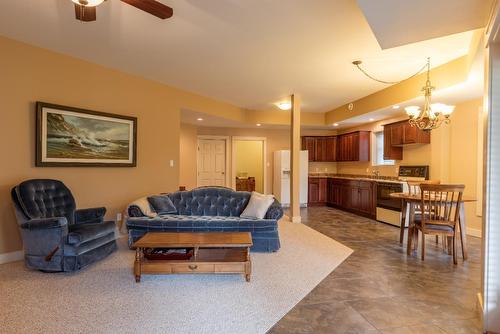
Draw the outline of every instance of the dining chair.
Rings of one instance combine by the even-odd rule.
[[[421,233],[421,259],[425,260],[425,236],[429,234],[438,236],[451,237],[453,261],[457,265],[457,237],[460,206],[465,186],[461,185],[427,184],[420,184],[421,194],[421,201],[420,203],[421,215],[415,219],[408,232],[408,254],[411,254],[413,238],[417,238],[415,241],[418,242],[418,231]]]
[[[421,193],[420,184],[440,184],[440,180],[425,180],[423,181],[407,181],[408,191],[409,195],[420,195]],[[409,228],[412,223],[411,219],[412,217],[417,216],[421,214],[420,205],[418,204],[409,204],[409,216],[410,220],[408,224]],[[401,224],[400,229],[401,227],[400,239],[400,243],[403,243],[403,239],[405,226]],[[436,236],[436,243],[440,242],[439,241],[438,236]],[[408,231],[410,230],[408,227]],[[443,241],[443,245],[445,245],[444,243]]]

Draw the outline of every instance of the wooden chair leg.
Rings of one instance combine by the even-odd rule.
[[[414,227],[410,226],[408,228],[407,246],[407,255],[411,255],[412,251],[412,245],[413,237],[414,231],[413,233],[413,228]]]
[[[452,255],[452,249],[454,245],[455,244],[451,244],[453,243],[452,237],[446,236],[448,248],[448,255]]]
[[[455,234],[452,239],[453,239],[453,261],[456,266],[457,263],[457,237]]]
[[[435,237],[435,241],[438,246],[439,243],[439,237],[437,234]]]
[[[418,251],[419,236],[419,232],[418,228],[415,227],[414,230],[414,236],[413,249],[414,251]]]
[[[421,259],[424,260],[425,260],[425,234],[422,230],[421,236],[422,234],[422,238],[421,255]]]

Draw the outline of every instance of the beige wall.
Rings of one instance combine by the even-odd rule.
[[[267,193],[272,193],[273,167],[273,152],[279,150],[284,150],[289,149],[290,134],[289,130],[277,129],[238,128],[225,128],[197,127],[185,124],[181,124],[181,132],[183,139],[181,142],[181,159],[180,164],[182,172],[179,180],[181,185],[185,185],[190,189],[196,187],[197,180],[196,175],[197,168],[196,163],[197,156],[196,149],[197,135],[229,136],[231,143],[231,138],[235,136],[248,137],[266,137],[266,171]],[[229,147],[228,158],[231,162],[231,148]]]
[[[478,146],[478,119],[482,100],[478,99],[457,104],[449,125],[443,125],[439,128],[431,131],[431,144],[425,145],[406,146],[403,150],[403,160],[397,161],[395,166],[372,166],[371,162],[362,163],[358,162],[337,162],[337,173],[354,174],[370,174],[372,170],[379,170],[382,175],[397,176],[398,165],[430,165],[430,178],[440,180],[444,183],[457,183],[466,184],[465,195],[476,198],[478,178],[477,172]],[[477,231],[481,230],[481,218],[476,215],[476,203],[467,203],[466,208],[468,227]],[[383,130],[381,125],[389,123],[393,120],[385,120],[385,121],[368,124],[353,129],[360,130],[378,131]],[[344,132],[352,131],[352,128]]]
[[[243,116],[244,111],[236,107],[147,80],[8,39],[0,37],[0,151],[3,156],[0,177],[0,254],[20,250],[22,246],[14,216],[10,196],[10,189],[23,180],[33,178],[54,178],[62,180],[72,191],[80,208],[100,206],[106,206],[108,210],[107,218],[112,219],[132,200],[144,195],[174,190],[179,186],[179,160],[180,112],[181,108],[235,117]],[[138,162],[136,168],[38,168],[34,167],[35,147],[35,114],[34,105],[36,101],[41,101],[118,114],[136,116],[138,120]],[[174,160],[174,167],[169,167],[169,160]]]
[[[266,161],[267,159],[266,171],[267,193],[272,193],[273,179],[273,155],[276,150],[288,150],[290,147],[290,131],[279,128],[274,129],[258,128],[230,128],[222,127],[218,128],[210,127],[196,126],[185,124],[181,124],[181,139],[180,144],[181,158],[180,163],[181,169],[179,181],[181,185],[186,185],[188,189],[196,188],[197,178],[196,153],[197,137],[199,135],[227,136],[231,138],[235,136],[250,137],[266,137]],[[336,163],[319,163],[311,162],[309,165],[309,170],[314,172],[316,168],[321,172],[326,169],[330,172],[336,172]],[[329,130],[303,129],[301,135],[335,135],[336,131]],[[231,149],[230,147],[228,157],[231,162]]]
[[[233,140],[232,142],[234,155],[235,173],[237,177],[241,173],[246,173],[247,176],[255,177],[255,190],[258,192],[263,193],[264,187],[263,173],[265,168],[264,163],[263,151],[264,149],[262,140]]]

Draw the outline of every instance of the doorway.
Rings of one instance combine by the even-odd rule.
[[[237,190],[237,184],[250,184],[251,188],[241,189],[242,190],[254,190],[260,193],[266,193],[266,179],[267,175],[265,165],[266,167],[266,139],[261,137],[233,137],[232,142],[232,176],[233,188]]]
[[[197,186],[228,186],[227,177],[227,150],[228,138],[215,136],[198,136],[197,159]]]

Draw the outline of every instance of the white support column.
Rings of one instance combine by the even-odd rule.
[[[300,138],[300,107],[301,101],[298,95],[293,94],[291,97],[292,110],[291,108],[291,137],[290,148],[291,152],[290,171],[291,172],[290,179],[290,202],[291,218],[292,222],[301,223],[300,208],[300,151],[301,147]]]

